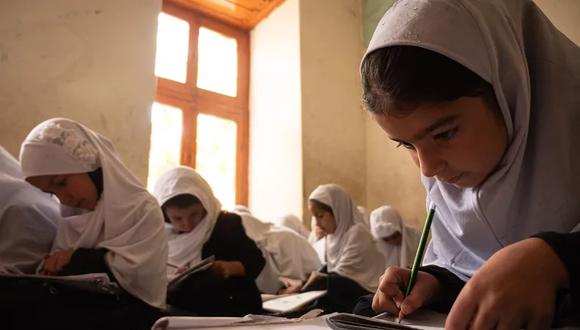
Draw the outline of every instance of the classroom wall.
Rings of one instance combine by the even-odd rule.
[[[349,191],[357,204],[366,206],[365,123],[365,115],[361,107],[361,95],[358,68],[362,52],[362,9],[360,0],[300,0],[301,71],[302,93],[302,124],[304,201],[306,202],[311,191],[321,184],[333,182],[341,185]],[[310,215],[305,205],[304,218],[309,225]]]
[[[343,185],[359,204],[366,205],[365,174],[365,115],[360,106],[360,92],[358,74],[358,64],[362,53],[361,10],[361,0],[288,0],[257,26],[251,33],[252,54],[250,112],[250,171],[249,202],[251,211],[260,218],[267,219],[290,212],[303,217],[308,226],[310,217],[306,202],[311,191],[321,184],[333,182]]]
[[[104,134],[112,140],[129,168],[145,183],[147,172],[150,127],[149,113],[155,92],[154,64],[157,17],[162,0],[121,0],[97,1],[53,0],[49,1],[20,0],[16,1],[0,1],[0,144],[17,157],[20,144],[30,130],[41,121],[57,116],[75,119]]]
[[[302,151],[301,106],[299,0],[287,0],[251,31],[250,117],[249,186],[249,207],[259,219],[269,219],[288,213],[302,215]]]
[[[542,10],[545,14],[554,24],[557,28],[578,45],[580,45],[580,1],[576,0],[560,0],[556,1],[552,0],[533,0]]]

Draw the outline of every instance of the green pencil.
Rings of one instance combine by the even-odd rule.
[[[431,203],[423,229],[420,239],[418,247],[412,267],[410,277],[404,295],[405,297],[409,295],[414,285],[419,267],[421,265],[425,249],[428,238],[432,220],[435,212],[436,206],[432,203]],[[398,319],[399,324],[402,318],[402,314],[400,311]]]

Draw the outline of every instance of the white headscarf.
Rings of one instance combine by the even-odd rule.
[[[420,232],[415,228],[405,225],[398,211],[390,206],[386,205],[373,210],[370,215],[371,232],[377,243],[379,250],[385,257],[385,266],[390,266],[394,265],[404,267],[411,267],[415,256],[420,236]],[[401,245],[396,245],[388,244],[382,240],[396,233],[397,232],[401,233]]]
[[[103,192],[94,211],[84,212],[76,210],[74,216],[65,216],[59,225],[53,251],[58,250],[84,248],[104,248],[109,250],[105,258],[115,277],[124,289],[152,306],[165,307],[166,289],[165,271],[167,255],[167,245],[163,225],[163,217],[155,200],[121,161],[109,140],[103,136],[76,122],[68,119],[57,118],[48,120],[38,125],[31,131],[22,144],[20,155],[23,173],[26,178],[35,176],[86,173],[102,167],[103,177]]]
[[[409,45],[421,47],[437,52],[452,59],[468,68],[492,84],[507,127],[509,146],[496,171],[478,188],[463,189],[429,178],[423,178],[430,200],[436,204],[437,209],[432,228],[433,240],[427,252],[426,263],[446,267],[464,280],[473,275],[492,254],[503,247],[542,231],[571,232],[580,224],[580,154],[577,149],[577,130],[580,123],[580,49],[555,28],[531,0],[495,0],[479,1],[457,0],[403,0],[397,2],[381,19],[370,43],[367,54],[377,49],[394,45]]]
[[[231,212],[233,213],[240,214],[247,214],[251,215],[252,214],[250,210],[247,206],[241,205],[235,205]]]
[[[19,162],[6,150],[0,145],[0,172],[15,178],[23,178],[23,177]]]
[[[56,232],[56,227],[60,218],[58,202],[46,194],[24,181],[17,161],[0,146],[0,273],[20,274],[25,273],[33,274],[43,257],[49,254]]]
[[[333,214],[336,224],[335,232],[326,236],[326,260],[329,272],[333,272],[353,280],[368,291],[375,291],[378,286],[378,280],[384,269],[382,261],[383,257],[376,248],[371,234],[363,223],[362,216],[348,193],[341,186],[334,184],[319,185],[309,196],[309,200],[315,200],[328,206],[332,209]]]
[[[309,238],[310,232],[302,222],[299,217],[293,214],[287,214],[274,220],[273,223],[280,226],[288,228],[295,231],[297,233],[306,238]]]
[[[179,234],[169,224],[170,229],[169,236],[169,262],[175,265],[181,266],[191,262],[195,263],[201,260],[202,249],[204,244],[209,240],[221,211],[221,203],[214,195],[212,190],[208,183],[192,168],[185,166],[178,166],[167,171],[160,176],[155,185],[153,193],[161,206],[172,198],[184,194],[191,195],[199,199],[207,214],[197,226],[191,232]]]
[[[307,274],[320,267],[321,263],[316,252],[306,239],[294,231],[284,227],[270,223],[264,222],[253,216],[246,213],[239,213],[242,219],[242,223],[249,238],[253,240],[260,249],[266,261],[265,267],[256,279],[256,283],[261,292],[268,293],[276,293],[282,285],[278,277],[282,276],[302,280],[306,279]]]

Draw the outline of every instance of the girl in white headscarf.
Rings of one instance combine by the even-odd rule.
[[[371,233],[376,241],[377,247],[385,259],[385,268],[390,266],[411,267],[414,259],[421,233],[415,228],[405,225],[398,211],[390,206],[386,205],[373,210],[370,215],[370,221]]]
[[[184,166],[180,166],[170,169],[161,175],[154,186],[154,193],[164,213],[169,239],[169,267],[182,267],[195,264],[204,259],[214,255],[215,260],[210,269],[197,273],[183,281],[177,289],[168,293],[168,302],[177,307],[202,315],[224,315],[237,316],[261,312],[261,297],[254,280],[262,270],[265,262],[260,251],[254,242],[245,233],[241,218],[236,214],[222,211],[221,204],[214,195],[210,186],[194,169]]]
[[[325,184],[317,187],[309,196],[309,208],[315,218],[316,226],[320,228],[325,237],[326,246],[325,253],[326,267],[320,272],[313,272],[308,280],[313,288],[322,287],[328,290],[328,294],[319,300],[318,305],[327,312],[351,312],[358,298],[377,289],[379,278],[383,271],[382,257],[376,248],[371,234],[363,223],[362,216],[348,193],[341,186],[334,184]]]
[[[548,328],[555,317],[558,291],[570,290],[573,300],[579,301],[580,264],[575,254],[580,248],[580,154],[577,150],[577,128],[580,123],[580,49],[555,28],[531,0],[403,0],[397,2],[385,15],[377,27],[361,66],[365,104],[375,119],[391,139],[407,149],[421,170],[428,197],[437,207],[432,227],[433,238],[426,255],[424,272],[420,272],[412,293],[404,299],[400,289],[408,276],[408,270],[389,268],[373,303],[376,311],[388,310],[407,315],[423,304],[453,305],[446,326],[453,328]]]
[[[51,275],[68,275],[98,272],[107,272],[126,292],[112,304],[120,309],[125,308],[136,313],[127,315],[115,314],[122,321],[130,322],[132,327],[142,321],[145,327],[154,320],[156,310],[165,307],[166,289],[165,267],[167,256],[166,236],[163,227],[163,218],[156,201],[145,189],[139,181],[123,164],[113,146],[107,138],[70,119],[57,118],[45,121],[34,128],[22,143],[20,158],[23,175],[27,181],[47,193],[56,195],[62,205],[63,219],[59,224],[51,255],[46,258],[41,268],[41,273]],[[82,313],[74,314],[72,310],[84,304],[75,300],[70,313],[78,317],[78,321],[90,324],[97,321],[84,318]],[[108,317],[99,314],[100,309],[94,308],[95,319],[104,320]]]
[[[242,219],[242,223],[247,234],[257,245],[260,249],[266,261],[265,267],[256,279],[256,284],[262,293],[275,294],[285,287],[288,281],[297,280],[301,281],[306,280],[307,276],[313,271],[319,268],[321,265],[316,252],[306,239],[291,229],[271,223],[262,221],[250,214],[242,212],[238,213]]]
[[[60,218],[60,213],[58,207],[58,202],[46,194],[40,191],[23,180],[19,163],[7,152],[0,145],[0,273],[20,274],[24,273],[33,274],[44,257],[49,254],[56,232],[56,226]]]

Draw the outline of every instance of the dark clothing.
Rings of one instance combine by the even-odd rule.
[[[0,310],[6,314],[1,317],[3,323],[2,329],[98,329],[150,329],[155,320],[162,316],[159,310],[150,306],[123,290],[117,294],[91,292],[61,284],[43,281],[20,278],[4,278],[0,283]],[[83,249],[76,250],[72,256],[69,264],[63,268],[61,275],[72,275],[90,273],[107,273],[114,282],[114,278],[104,258],[108,250],[102,249]]]
[[[370,292],[363,288],[356,282],[346,277],[333,273],[329,273],[326,281],[327,287],[327,294],[318,300],[316,308],[320,308],[324,310],[324,313],[341,312],[352,312],[358,298],[364,295],[368,295]]]
[[[326,295],[318,299],[313,305],[308,307],[308,309],[319,308],[323,310],[325,314],[335,312],[346,312],[351,313],[359,297],[369,294],[370,292],[363,288],[356,282],[348,278],[332,272],[328,273],[326,264],[317,270],[317,271],[328,275],[326,279],[309,287],[307,291],[316,290],[327,290]]]
[[[568,233],[563,234],[552,232],[543,232],[533,236],[543,240],[550,245],[562,261],[568,271],[570,288],[569,289],[570,296],[572,301],[577,308],[580,307],[580,258],[577,256],[580,251],[580,232]]]
[[[225,279],[217,276],[208,270],[197,273],[184,280],[175,291],[168,292],[168,303],[178,308],[190,311],[199,315],[210,316],[242,316],[249,313],[258,313],[262,311],[260,293],[255,283],[256,278],[262,270],[265,264],[265,260],[255,243],[246,234],[239,215],[225,212],[221,212],[209,239],[202,247],[202,259],[213,255],[215,260],[232,261],[240,261],[245,269],[245,276],[238,276]]]

